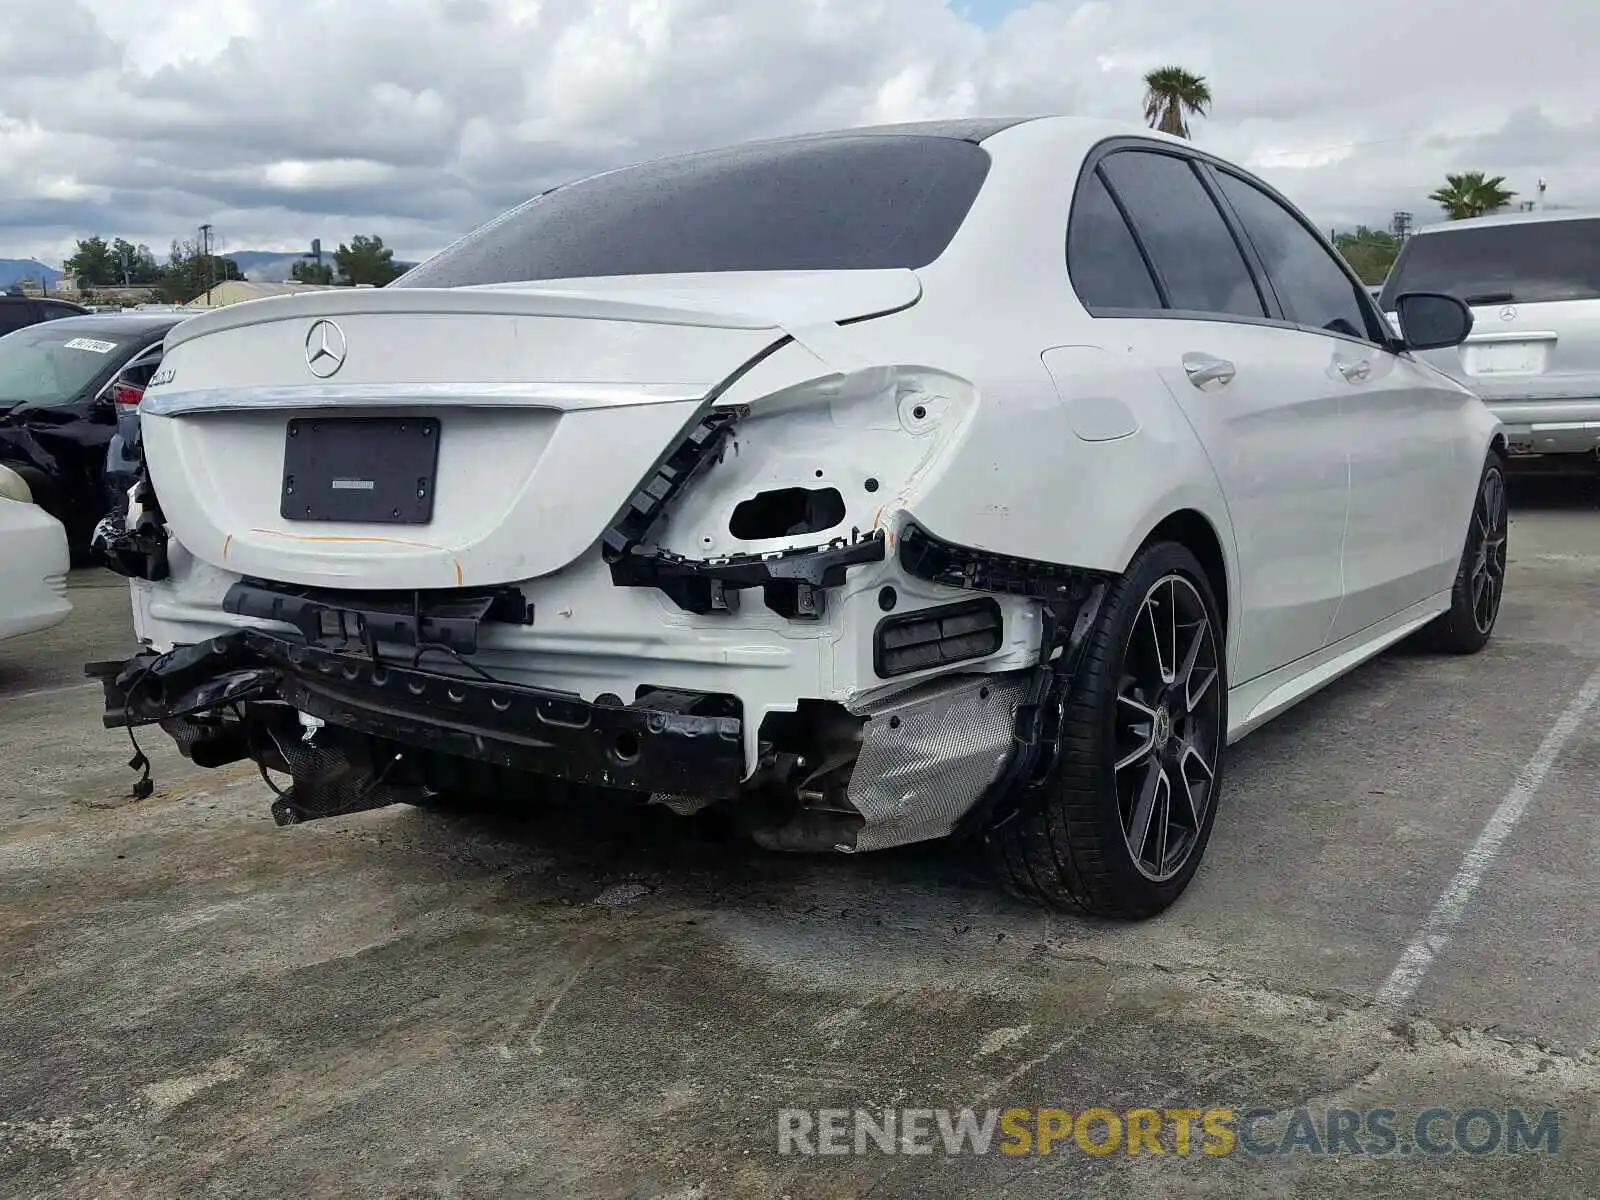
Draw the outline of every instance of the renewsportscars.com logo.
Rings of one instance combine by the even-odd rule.
[[[1431,1107],[1405,1119],[1391,1108],[1354,1109],[1188,1108],[1081,1109],[1015,1107],[983,1110],[918,1108],[778,1110],[777,1149],[783,1155],[962,1154],[1044,1155],[1053,1153],[1178,1155],[1329,1156],[1489,1155],[1556,1154],[1560,1139],[1559,1113],[1551,1108],[1534,1115],[1519,1109]]]

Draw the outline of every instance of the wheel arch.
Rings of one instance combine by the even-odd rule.
[[[1197,508],[1180,508],[1169,513],[1154,524],[1140,544],[1140,549],[1158,541],[1172,541],[1182,545],[1194,555],[1205,571],[1219,607],[1225,633],[1231,629],[1234,590],[1231,584],[1232,570],[1221,538],[1212,520]]]

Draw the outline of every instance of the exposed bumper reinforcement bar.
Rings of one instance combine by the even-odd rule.
[[[122,663],[90,663],[84,670],[104,683],[106,727],[137,726],[228,710],[254,702],[277,702],[337,727],[397,744],[595,786],[726,798],[737,794],[744,774],[742,720],[738,717],[696,715],[676,693],[660,706],[590,703],[570,694],[483,679],[465,678],[297,643],[255,630],[244,630],[161,654],[146,651]]]

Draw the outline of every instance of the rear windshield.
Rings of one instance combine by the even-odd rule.
[[[1409,291],[1436,291],[1448,293],[1470,304],[1523,303],[1600,298],[1600,219],[1528,222],[1421,234],[1408,240],[1383,288],[1382,303],[1388,311],[1397,295]]]
[[[71,401],[119,367],[137,347],[160,339],[149,331],[138,333],[77,328],[71,323],[49,320],[0,337],[0,413],[10,410],[53,406]]]
[[[855,135],[749,145],[633,166],[554,189],[499,218],[410,271],[391,287],[442,287],[619,275],[827,269],[916,268],[934,261],[951,241],[979,191],[990,161],[980,146],[959,139],[911,135]]]

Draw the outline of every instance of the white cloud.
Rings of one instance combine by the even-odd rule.
[[[983,25],[938,0],[142,0],[8,0],[0,35],[0,256],[63,256],[79,235],[126,236],[160,248],[207,220],[236,248],[290,248],[377,231],[405,257],[418,257],[544,186],[631,160],[773,134],[854,124],[978,113],[1079,112],[1139,119],[1143,71],[1173,61],[1208,75],[1216,98],[1213,116],[1195,124],[1201,144],[1254,167],[1326,225],[1382,220],[1401,207],[1431,219],[1426,196],[1447,170],[1488,169],[1527,193],[1543,175],[1557,203],[1600,202],[1600,104],[1590,84],[1600,13],[1593,0],[1527,0],[1514,11],[1478,0],[1347,0],[1334,11],[1274,0],[1033,0],[1003,14],[996,0],[973,6]]]

